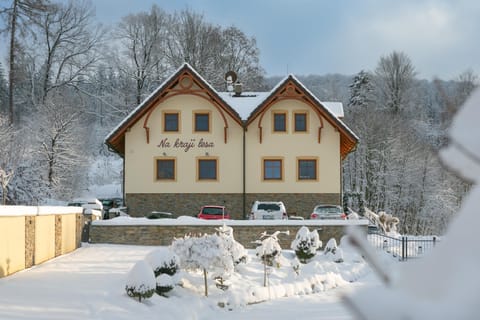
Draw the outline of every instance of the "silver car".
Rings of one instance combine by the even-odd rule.
[[[310,219],[346,219],[346,215],[342,207],[338,205],[318,205],[314,207],[313,211],[310,216]]]

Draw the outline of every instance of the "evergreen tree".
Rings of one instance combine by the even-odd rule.
[[[370,102],[372,98],[371,96],[373,91],[373,87],[371,83],[370,75],[362,69],[354,78],[352,83],[349,86],[350,92],[350,96],[348,106],[351,107],[367,107]]]

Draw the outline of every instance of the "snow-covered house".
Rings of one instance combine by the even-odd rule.
[[[123,120],[106,138],[107,145],[124,159],[124,185],[125,199],[131,215],[142,216],[152,211],[168,211],[178,215],[196,215],[201,206],[208,204],[226,205],[232,217],[237,219],[248,216],[252,202],[256,200],[271,200],[282,201],[286,204],[288,212],[306,216],[317,203],[341,203],[341,162],[356,146],[359,138],[342,122],[343,108],[341,103],[323,103],[316,97],[293,75],[288,76],[269,92],[218,92],[188,64],[184,64]]]

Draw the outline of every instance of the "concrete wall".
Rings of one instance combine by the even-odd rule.
[[[81,239],[82,229],[84,224],[82,212],[82,208],[70,207],[39,207],[17,206],[0,206],[0,277],[6,276],[13,273],[43,262],[60,255],[73,251],[81,245]]]
[[[18,217],[0,217],[0,277],[16,272],[20,270],[24,269],[25,263],[25,217],[22,216]]]
[[[90,227],[90,241],[93,243],[104,243],[138,245],[149,245],[166,246],[170,245],[175,238],[180,238],[187,234],[202,234],[206,233],[210,234],[215,233],[215,229],[221,225],[221,222],[202,223],[201,225],[162,225],[160,220],[158,225],[153,224],[147,225],[114,225],[93,223]],[[273,222],[264,223],[260,222],[246,221],[244,223],[232,225],[235,239],[247,248],[254,248],[255,244],[252,242],[260,238],[261,233],[265,231],[270,234],[276,231],[289,231],[290,235],[279,235],[280,243],[283,249],[289,249],[291,243],[295,237],[298,230],[305,224],[311,230],[318,229],[320,238],[325,244],[331,238],[335,238],[338,242],[344,234],[345,225],[356,224],[366,231],[368,223],[365,221],[354,222],[348,221],[340,221],[332,223],[326,223],[311,221],[291,221],[285,222],[279,221],[277,225]]]

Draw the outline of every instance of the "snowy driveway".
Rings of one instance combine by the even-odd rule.
[[[309,295],[278,299],[229,311],[214,307],[207,298],[200,296],[186,299],[174,298],[167,299],[154,295],[154,297],[145,303],[139,303],[126,296],[124,288],[126,274],[135,262],[144,258],[155,247],[108,245],[86,245],[72,253],[5,278],[0,279],[0,319],[76,319],[80,320],[91,319],[163,319],[193,319],[197,320],[210,319],[274,319],[278,320],[299,318],[332,319],[354,319],[338,299],[339,292],[349,291],[368,285],[372,285],[372,276],[368,276],[360,281],[346,287]]]

